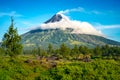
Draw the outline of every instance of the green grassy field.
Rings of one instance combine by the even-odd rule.
[[[43,58],[39,60],[35,59],[37,58],[31,55],[25,55],[23,56],[19,56],[13,59],[10,59],[10,57],[3,57],[5,56],[0,57],[0,80],[120,80],[120,62],[119,60],[117,61],[110,59],[112,60],[95,59],[90,62],[85,62],[76,60],[72,61],[64,59],[49,61],[46,60],[46,58]],[[53,62],[57,64],[57,66],[56,67],[52,67],[50,63],[54,63]],[[28,62],[26,62],[26,60],[31,60]]]

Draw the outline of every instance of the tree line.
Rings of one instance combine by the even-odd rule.
[[[47,49],[42,48],[42,46],[41,46],[37,48],[35,48],[31,50],[25,50],[24,49],[23,54],[32,54],[36,56],[36,55],[41,56],[47,56],[54,55],[59,57],[64,58],[72,57],[81,59],[85,56],[89,57],[90,58],[94,58],[92,59],[96,58],[100,58],[115,59],[119,59],[120,55],[120,47],[116,46],[102,45],[104,46],[97,46],[94,48],[89,48],[85,46],[80,46],[74,45],[74,47],[72,48],[68,47],[67,45],[63,43],[64,44],[61,44],[59,48],[55,49],[53,45],[52,47],[52,44],[49,44],[47,48]]]

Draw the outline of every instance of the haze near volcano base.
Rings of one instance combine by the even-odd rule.
[[[66,28],[70,28],[74,30],[70,33],[79,34],[87,34],[100,36],[104,37],[104,34],[100,32],[102,31],[100,31],[96,30],[91,24],[87,22],[83,22],[75,20],[70,20],[69,17],[68,17],[63,14],[58,12],[57,14],[56,14],[50,19],[39,26],[39,27],[33,29],[39,29],[39,28],[44,30],[47,29],[58,29],[65,30]]]

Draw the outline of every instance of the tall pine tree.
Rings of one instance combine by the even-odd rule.
[[[3,38],[2,45],[3,49],[4,49],[6,54],[12,57],[16,57],[15,56],[22,53],[22,44],[20,43],[21,39],[21,36],[18,35],[17,29],[18,28],[14,29],[14,21],[12,16],[11,19],[11,24],[7,33],[5,33]]]

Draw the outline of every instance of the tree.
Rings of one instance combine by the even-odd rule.
[[[102,53],[101,48],[98,46],[97,45],[94,49],[94,56],[97,57],[101,57]]]
[[[0,56],[3,55],[5,55],[3,48],[2,49],[0,45]]]
[[[86,54],[90,53],[90,50],[85,46],[80,46],[79,49],[79,53]]]
[[[79,54],[79,49],[77,45],[75,45],[72,50],[72,52],[71,50],[72,54]]]
[[[109,56],[109,47],[110,49],[109,45],[105,45],[101,47],[102,53],[103,58],[105,56]]]
[[[60,54],[66,56],[70,54],[70,48],[68,48],[63,42],[60,47]]]
[[[21,36],[18,35],[17,29],[18,28],[14,29],[14,22],[13,24],[14,21],[12,16],[11,18],[11,24],[7,33],[5,33],[2,41],[2,47],[5,51],[6,54],[12,57],[16,57],[15,56],[22,53],[22,47],[23,49],[21,42],[20,43],[21,39]]]
[[[50,45],[49,43],[47,53],[52,54],[53,54],[54,51],[51,43]]]
[[[40,46],[36,49],[37,51],[37,55],[39,56],[43,56],[43,51],[44,51],[42,47]],[[33,53],[34,53],[34,52],[33,51]]]

